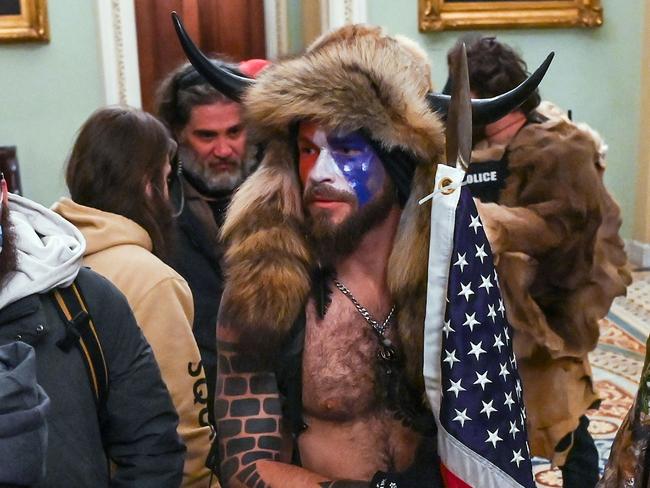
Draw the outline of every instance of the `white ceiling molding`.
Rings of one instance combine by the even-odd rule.
[[[97,7],[105,96],[105,104],[121,104],[141,108],[141,99],[136,26],[134,0],[95,0]]]

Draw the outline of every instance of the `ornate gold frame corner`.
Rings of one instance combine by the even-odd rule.
[[[47,0],[20,0],[21,13],[17,15],[0,15],[0,43],[31,42],[43,42],[45,43],[50,41],[50,34],[47,7]]]
[[[501,1],[482,0],[472,1],[434,0],[418,0],[418,23],[420,32],[467,29],[498,28],[571,27],[597,27],[603,24],[603,10],[600,0],[547,0]]]

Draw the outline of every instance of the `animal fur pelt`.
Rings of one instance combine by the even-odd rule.
[[[311,287],[310,277],[316,261],[303,232],[302,190],[297,175],[295,150],[290,128],[299,120],[312,120],[331,130],[353,131],[362,129],[388,151],[398,148],[407,152],[417,163],[409,199],[404,206],[389,264],[388,284],[398,310],[398,327],[410,376],[416,384],[421,384],[423,338],[430,225],[430,205],[418,206],[418,200],[432,192],[436,167],[443,150],[443,132],[440,120],[427,106],[425,95],[431,88],[429,66],[424,53],[410,40],[385,36],[378,27],[347,26],[317,40],[304,56],[268,67],[246,95],[245,107],[250,137],[266,145],[265,156],[258,170],[240,187],[231,204],[222,232],[227,248],[225,255],[226,286],[220,308],[219,327],[230,327],[238,331],[241,343],[256,354],[272,354],[276,352],[305,304]]]
[[[581,357],[595,348],[599,335],[599,321],[607,312],[614,298],[624,294],[631,277],[619,231],[621,223],[620,209],[603,184],[605,146],[599,135],[587,126],[574,124],[555,107],[546,102],[537,110],[549,119],[544,123],[526,125],[509,144],[507,153],[510,174],[497,204],[484,204],[479,206],[495,257],[510,321],[517,330],[519,339],[515,344],[517,357],[530,357],[540,345],[553,357],[571,356]],[[474,161],[500,159],[505,148],[494,146],[473,152]]]
[[[585,125],[574,124],[556,108],[543,103],[537,110],[548,120],[525,125],[508,144],[506,157],[510,174],[496,204],[479,204],[478,208],[492,249],[509,320],[515,330],[513,345],[523,386],[527,418],[528,437],[532,454],[548,458],[557,466],[564,464],[569,450],[557,450],[559,441],[577,428],[580,418],[599,398],[592,381],[587,353],[595,348],[599,335],[599,321],[607,312],[614,298],[624,293],[631,280],[622,241],[618,233],[621,225],[620,210],[603,184],[604,146],[599,136]],[[487,145],[483,140],[472,154],[473,162],[500,160],[506,149],[503,145]]]

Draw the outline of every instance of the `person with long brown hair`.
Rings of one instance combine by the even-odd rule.
[[[83,263],[104,275],[124,293],[145,336],[151,345],[180,418],[178,432],[188,448],[183,475],[183,486],[209,486],[210,471],[204,466],[209,450],[212,431],[207,418],[205,378],[198,349],[192,333],[193,309],[192,296],[186,281],[163,261],[168,256],[172,215],[166,182],[171,170],[170,161],[177,147],[162,124],[148,113],[125,107],[108,107],[96,111],[82,126],[67,163],[66,178],[71,198],[62,198],[53,209],[76,226],[88,241]]]

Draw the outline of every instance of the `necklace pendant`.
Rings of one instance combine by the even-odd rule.
[[[378,352],[378,357],[380,360],[388,365],[393,364],[397,362],[398,358],[397,350],[395,348],[389,340],[387,340],[388,344],[384,342],[380,345]]]

